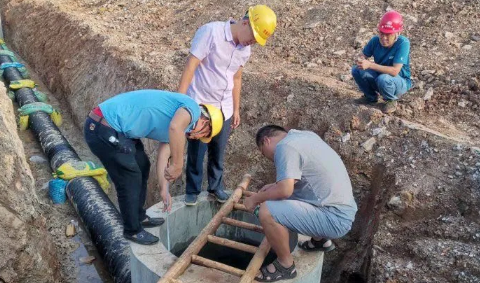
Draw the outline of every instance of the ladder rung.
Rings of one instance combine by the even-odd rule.
[[[242,275],[246,272],[244,270],[238,269],[234,267],[214,261],[197,255],[192,255],[192,261],[193,263],[216,269],[223,271],[227,273],[235,275],[239,277],[244,276]]]
[[[237,203],[234,204],[234,209],[243,211],[250,212],[246,209],[245,205]]]
[[[222,217],[222,223],[229,225],[238,227],[254,231],[259,233],[263,233],[263,228],[260,226],[253,224],[241,221],[226,217]]]
[[[207,238],[209,242],[220,245],[250,253],[255,254],[259,248],[254,246],[242,243],[227,239],[218,237],[212,235],[208,235]]]

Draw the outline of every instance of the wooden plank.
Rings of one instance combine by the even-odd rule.
[[[255,254],[259,248],[254,246],[238,242],[223,238],[218,237],[211,235],[207,235],[207,240],[212,243],[220,245],[239,250]]]
[[[261,233],[263,233],[263,228],[260,226],[253,224],[241,221],[226,217],[223,217],[222,219],[222,223],[229,225],[238,227]]]
[[[159,283],[169,283],[170,278],[176,279],[187,269],[190,264],[192,259],[192,255],[197,255],[204,245],[206,244],[208,235],[212,235],[218,228],[222,222],[222,218],[229,214],[232,210],[235,203],[241,198],[244,189],[245,191],[252,177],[248,174],[245,174],[241,182],[227,201],[222,206],[215,216],[211,220],[208,225],[204,228],[196,238],[175,262],[158,282]]]
[[[259,270],[262,265],[265,258],[270,250],[271,246],[270,245],[265,237],[259,247],[259,249],[255,254],[251,261],[250,262],[244,274],[241,278],[240,283],[252,283],[255,278]]]
[[[245,271],[231,266],[214,261],[197,255],[192,255],[192,261],[193,263],[216,269],[240,277],[245,273]]]

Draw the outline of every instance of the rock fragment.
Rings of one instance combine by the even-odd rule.
[[[366,151],[371,151],[373,147],[376,142],[376,139],[373,137],[369,138],[368,140],[361,144],[361,145],[365,150]]]

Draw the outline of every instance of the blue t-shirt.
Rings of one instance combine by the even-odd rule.
[[[403,64],[402,68],[399,74],[401,77],[406,79],[408,84],[408,88],[412,87],[410,77],[411,76],[409,62],[410,64],[409,52],[410,54],[410,42],[407,38],[403,36],[399,36],[397,40],[392,47],[388,48],[381,46],[380,40],[378,36],[374,36],[363,49],[363,54],[367,57],[374,56],[374,63],[385,66],[392,66],[395,64]]]
[[[99,106],[105,119],[110,125],[115,130],[122,133],[129,138],[147,138],[166,143],[169,143],[169,125],[176,112],[179,108],[184,108],[191,114],[191,122],[185,131],[190,131],[201,114],[200,106],[192,99],[186,95],[172,92],[157,90],[138,90],[117,95],[100,104]]]

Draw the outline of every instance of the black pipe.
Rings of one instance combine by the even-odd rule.
[[[90,177],[78,177],[69,182],[66,189],[69,199],[86,227],[87,231],[106,265],[115,282],[131,282],[130,269],[130,260],[129,243],[124,239],[122,219],[116,208],[95,180]],[[48,114],[40,111],[30,114],[29,127],[34,132],[50,162],[50,166],[53,171],[66,162],[71,161],[80,161],[79,156],[63,136]],[[28,88],[23,88],[15,91],[15,97],[20,106],[38,101],[32,90]],[[9,67],[4,70],[3,76],[7,85],[12,81],[23,79],[20,72],[14,67]],[[0,55],[0,64],[12,62],[9,56]]]

